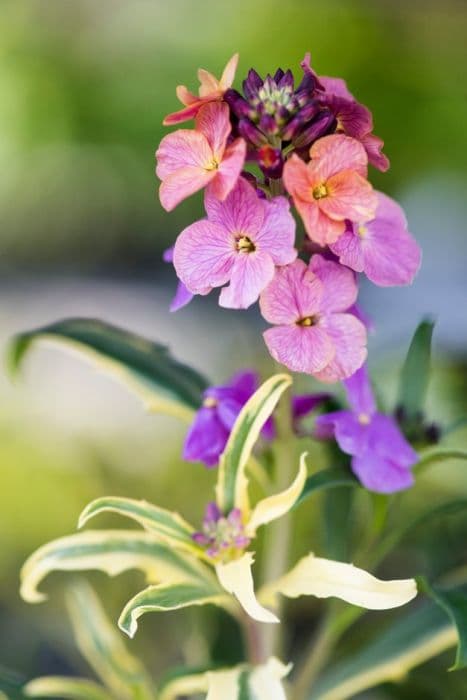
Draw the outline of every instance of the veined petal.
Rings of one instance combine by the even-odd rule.
[[[208,143],[216,160],[220,162],[224,153],[227,139],[231,131],[231,126],[229,118],[229,109],[227,104],[218,102],[210,102],[201,107],[197,114],[195,124],[196,132],[200,133],[204,136]]]
[[[313,595],[320,598],[336,597],[354,605],[369,609],[379,610],[395,608],[404,605],[413,599],[418,594],[415,579],[409,579],[384,581],[376,578],[367,572],[350,564],[317,557],[311,553],[299,561],[293,569],[274,584],[267,587],[268,594],[275,592],[281,593],[287,597],[294,598],[304,595]]]
[[[333,312],[341,312],[345,311],[354,304],[357,298],[358,289],[354,273],[347,268],[332,260],[328,260],[321,255],[317,254],[312,256],[309,264],[309,268],[320,281],[323,287],[323,293],[320,306],[321,310],[326,313]]]
[[[290,158],[285,163],[283,171],[283,180],[287,191],[294,199],[299,198],[306,202],[312,200],[312,190],[313,184],[309,168],[296,154],[292,154]]]
[[[262,203],[265,208],[265,214],[263,226],[255,238],[255,241],[262,250],[267,250],[276,265],[285,265],[294,261],[297,256],[297,252],[294,247],[295,233],[295,221],[290,212],[290,207],[289,203],[285,197],[280,196],[273,199]]]
[[[329,195],[320,200],[320,208],[326,215],[335,220],[340,221],[347,219],[354,221],[367,221],[374,218],[377,205],[377,197],[370,183],[355,171],[351,170],[343,170],[327,180],[326,185],[328,189]]]
[[[205,208],[210,221],[221,225],[233,234],[242,234],[247,235],[251,238],[256,236],[262,227],[265,216],[265,203],[259,199],[254,188],[243,177],[239,177],[235,186],[225,200],[221,201],[208,190],[205,196]]]
[[[182,123],[189,120],[194,118],[198,112],[201,107],[205,104],[205,100],[196,98],[193,102],[188,103],[187,106],[176,112],[170,114],[165,117],[163,121],[163,126],[171,126]]]
[[[260,304],[261,313],[268,322],[274,324],[293,324],[305,317],[314,315],[319,312],[323,291],[323,287],[319,279],[309,271],[305,263],[299,259],[291,264],[277,269],[272,281],[261,295]]]
[[[235,53],[230,59],[226,65],[220,79],[220,86],[224,91],[232,86],[234,80],[239,58],[239,54]]]
[[[248,536],[253,536],[259,527],[281,517],[291,509],[301,494],[307,475],[306,459],[307,453],[303,453],[300,458],[300,464],[298,473],[293,483],[285,490],[280,493],[274,495],[263,499],[257,503],[246,526],[246,531]]]
[[[382,172],[386,172],[390,166],[390,162],[386,155],[381,152],[384,145],[384,141],[373,134],[368,134],[361,138],[361,141],[367,153],[369,163]]]
[[[208,141],[204,135],[198,131],[186,129],[180,129],[165,136],[162,140],[156,152],[157,163],[156,172],[157,176],[162,180],[182,168],[188,167],[199,168],[201,169],[213,159],[213,153]]]
[[[310,150],[310,154],[314,167],[319,175],[319,179],[327,181],[331,177],[344,170],[353,170],[365,178],[367,174],[367,168],[368,158],[365,150],[361,143],[355,139],[351,137],[339,134],[335,134],[320,138],[313,145]]]
[[[329,245],[335,242],[342,234],[345,230],[345,220],[335,220],[328,217],[315,200],[309,201],[305,201],[297,198],[293,201],[302,219],[307,234],[310,239],[322,246]]]
[[[194,104],[195,102],[199,102],[199,96],[191,92],[187,87],[183,85],[179,85],[176,89],[176,95],[180,102],[186,106]]]
[[[236,255],[231,237],[228,231],[219,225],[206,220],[201,220],[187,227],[179,236],[176,241],[174,251],[174,266],[178,276],[192,293],[202,293],[207,289],[223,285],[229,280],[231,271]]]
[[[389,219],[383,219],[379,217],[364,227],[365,231],[361,244],[364,262],[364,272],[371,281],[380,286],[389,286],[411,284],[420,266],[421,260],[421,249],[416,241],[405,227],[399,226]]]
[[[238,138],[226,148],[221,162],[216,172],[216,175],[210,186],[210,190],[214,196],[223,202],[233,189],[239,178],[245,161],[246,153],[246,143],[242,138]]]
[[[166,177],[160,186],[159,192],[160,202],[166,211],[171,211],[182,201],[192,194],[198,191],[210,183],[216,175],[216,171],[212,171],[206,170],[200,167],[190,166],[186,166],[174,172]]]
[[[237,253],[230,275],[230,284],[222,289],[219,300],[220,307],[228,308],[239,308],[243,309],[247,308],[257,301],[260,294],[273,278],[275,269],[271,256],[267,253],[258,250],[251,253]]]
[[[200,82],[199,93],[200,97],[206,97],[210,95],[219,91],[220,87],[219,81],[213,74],[208,71],[204,69],[200,68],[197,72],[197,76]]]
[[[355,233],[353,224],[349,227],[347,227],[343,234],[333,243],[330,246],[331,251],[339,258],[339,262],[357,272],[363,272],[365,267],[362,241],[358,233]]]
[[[324,382],[333,382],[348,378],[358,369],[362,366],[367,356],[367,351],[366,347],[367,337],[365,325],[350,313],[334,313],[323,317],[319,323],[328,335],[335,350],[334,355],[325,368],[316,373],[316,377]]]
[[[303,327],[296,325],[281,325],[269,329],[262,334],[271,356],[292,371],[305,373],[320,376],[318,373],[325,371],[332,361],[335,353],[334,346],[327,333],[319,325],[308,327]]]
[[[241,558],[225,564],[220,563],[216,567],[216,572],[219,580],[224,589],[235,596],[245,611],[254,619],[260,622],[269,623],[279,623],[278,619],[272,612],[261,606],[256,598],[254,590],[254,585],[251,568],[254,561],[253,553],[247,551]]]

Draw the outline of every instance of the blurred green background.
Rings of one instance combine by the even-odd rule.
[[[357,98],[373,109],[376,133],[384,138],[392,166],[388,174],[371,173],[374,185],[401,199],[407,210],[411,227],[424,249],[424,266],[412,289],[381,290],[363,284],[362,300],[378,328],[371,342],[371,361],[389,404],[395,397],[394,377],[415,324],[425,312],[437,315],[437,352],[430,398],[431,417],[447,423],[467,412],[466,235],[467,85],[467,6],[463,1],[329,0],[325,3],[301,0],[238,0],[234,2],[175,0],[1,0],[0,9],[0,338],[2,351],[10,334],[67,315],[95,315],[169,343],[178,356],[192,363],[218,381],[247,364],[269,372],[256,314],[220,311],[213,300],[200,299],[173,317],[167,311],[175,280],[160,256],[183,227],[201,215],[200,197],[194,197],[168,216],[158,205],[153,154],[163,133],[162,118],[178,107],[174,87],[181,83],[196,88],[196,69],[203,66],[218,75],[233,52],[240,51],[237,86],[251,65],[263,74],[279,66],[296,68],[308,49],[318,73],[344,77]],[[19,669],[28,678],[38,674],[79,670],[59,592],[65,577],[54,576],[50,603],[31,608],[21,602],[17,593],[19,568],[29,552],[49,539],[73,532],[80,509],[92,498],[108,493],[147,498],[180,510],[197,522],[211,493],[212,476],[200,466],[181,466],[180,453],[185,427],[173,420],[146,416],[136,400],[77,361],[45,348],[30,359],[23,379],[14,386],[6,376],[0,377],[0,663]],[[194,637],[187,654],[194,663],[202,658],[198,613],[171,614],[162,629],[158,615],[146,620],[134,643],[155,671],[183,658],[179,648],[182,636]],[[456,463],[434,472],[407,499],[406,508],[419,509],[429,499],[467,492],[467,477]],[[440,531],[406,555],[424,557],[424,547],[438,549],[458,564],[466,527],[459,521],[450,521],[448,534]],[[95,577],[114,618],[130,592],[137,590],[136,574],[127,574],[118,582]],[[381,697],[444,698],[445,686],[430,681],[428,692],[416,675],[411,696],[389,687]],[[304,513],[297,553],[320,543],[320,534],[309,513]],[[211,640],[226,623],[212,613],[209,624]],[[467,434],[458,431],[449,438],[455,445],[465,444]],[[219,659],[236,654],[219,643]]]

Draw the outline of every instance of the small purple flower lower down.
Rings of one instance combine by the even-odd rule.
[[[194,296],[181,281],[178,281],[176,292],[169,308],[171,312],[175,312],[189,304],[192,300]],[[163,256],[164,262],[171,263],[173,264],[173,257],[174,245],[164,251]]]
[[[402,434],[394,418],[377,411],[366,366],[362,366],[352,377],[343,382],[345,387],[351,410],[342,410],[320,416],[316,419],[317,434],[324,438],[333,435],[342,451],[352,456],[351,465],[353,471],[364,487],[372,491],[387,494],[408,488],[414,484],[411,469],[418,459],[418,455]]]
[[[195,532],[192,536],[193,541],[206,549],[206,553],[211,557],[219,561],[228,561],[238,557],[250,543],[250,538],[246,536],[241,511],[237,508],[233,509],[227,516],[223,515],[214,501],[207,505],[202,527],[202,531]]]
[[[215,467],[218,463],[220,456],[224,450],[233,425],[242,408],[259,386],[259,380],[257,374],[249,369],[237,373],[224,385],[209,387],[204,393],[204,403],[198,411],[186,437],[183,453],[183,458],[187,461],[202,461],[206,467]],[[274,425],[272,419],[269,419],[263,428],[262,435],[267,439],[272,439],[274,435]]]

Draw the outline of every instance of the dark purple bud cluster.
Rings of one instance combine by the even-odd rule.
[[[230,106],[234,121],[234,133],[244,138],[249,146],[250,157],[254,158],[265,175],[270,178],[281,178],[283,164],[283,150],[289,146],[296,150],[306,149],[319,137],[334,132],[336,127],[336,118],[332,111],[323,103],[321,98],[322,88],[316,75],[311,71],[305,71],[300,84],[295,88],[293,73],[289,70],[285,71],[279,68],[273,76],[269,75],[263,80],[254,69],[250,69],[247,77],[243,82],[243,95],[232,89],[226,91],[223,98]]]

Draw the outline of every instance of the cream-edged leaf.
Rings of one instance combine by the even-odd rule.
[[[279,622],[278,618],[270,611],[263,607],[258,601],[255,595],[254,588],[254,583],[252,573],[252,566],[254,559],[252,552],[245,552],[242,557],[238,559],[225,564],[221,563],[216,565],[216,573],[221,584],[224,589],[235,597],[246,612],[254,619],[260,622],[271,623],[275,623]]]
[[[144,613],[175,610],[196,605],[213,604],[229,606],[229,598],[213,578],[213,583],[193,583],[189,582],[169,584],[163,584],[156,586],[151,586],[140,592],[129,601],[122,612],[118,622],[120,629],[131,637],[137,632],[138,620]]]
[[[141,662],[129,653],[115,624],[109,620],[98,598],[91,587],[86,582],[81,581],[68,589],[66,599],[76,642],[81,653],[88,663],[110,691],[119,698],[131,700],[154,700],[155,695],[152,689],[152,682]]]
[[[240,667],[230,669],[208,672],[206,673],[208,689],[206,700],[239,700],[239,689],[240,679],[243,669]]]
[[[216,491],[217,503],[222,512],[226,513],[237,507],[241,509],[243,513],[247,513],[249,508],[248,499],[248,481],[245,470],[254,446],[264,425],[273,412],[282,394],[292,383],[291,376],[284,374],[277,374],[268,379],[250,398],[243,407],[234,424],[225,449],[220,459]]]
[[[40,698],[59,698],[62,700],[115,700],[114,696],[96,683],[90,680],[57,676],[47,676],[38,678],[31,681],[24,687],[23,692],[27,697]]]
[[[336,597],[354,605],[373,610],[396,608],[409,602],[418,594],[415,579],[409,579],[384,581],[376,578],[367,572],[350,564],[317,557],[311,553],[299,561],[293,569],[275,582],[267,585],[260,594],[261,600],[271,602],[275,594],[279,593],[292,599],[302,595],[311,595],[321,598]]]
[[[113,577],[129,569],[141,569],[145,574],[149,582],[168,582],[203,579],[210,576],[210,571],[202,564],[187,554],[161,544],[158,538],[152,533],[134,530],[103,530],[101,531],[88,531],[55,540],[43,546],[30,556],[23,566],[21,573],[21,595],[26,602],[36,603],[45,600],[47,596],[38,590],[39,583],[52,571],[78,571],[94,569],[102,571]]]
[[[300,496],[307,478],[306,453],[302,453],[300,460],[300,464],[298,473],[293,483],[287,489],[282,492],[263,499],[257,503],[246,526],[246,531],[249,536],[253,536],[259,527],[281,517],[289,511],[294,505]]]
[[[142,500],[137,500],[121,497],[101,497],[88,504],[81,514],[77,527],[82,528],[90,519],[104,512],[110,512],[130,518],[139,523],[144,529],[157,535],[161,541],[176,547],[187,550],[198,556],[204,556],[204,552],[192,540],[194,528],[177,513],[164,509]]]
[[[250,674],[249,679],[249,687],[254,698],[272,700],[287,700],[285,691],[281,681],[288,675],[292,668],[292,664],[285,665],[276,658],[272,656],[265,664],[255,667]]]
[[[170,680],[160,688],[157,700],[175,700],[180,696],[191,696],[196,694],[207,693],[208,689],[208,682],[207,673],[188,673],[188,674],[178,676]]]

